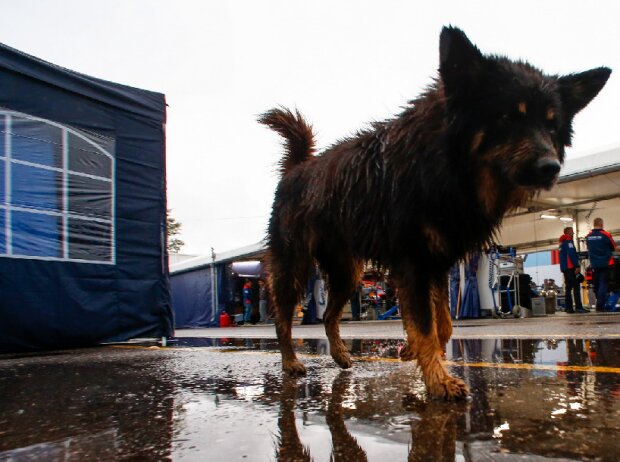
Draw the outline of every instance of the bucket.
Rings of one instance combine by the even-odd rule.
[[[220,327],[230,327],[231,325],[231,318],[228,314],[227,312],[222,312],[220,315],[220,322],[219,320]]]

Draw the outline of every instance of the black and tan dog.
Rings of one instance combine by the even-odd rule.
[[[351,367],[351,358],[339,335],[339,321],[343,306],[353,291],[362,265],[369,261],[388,270],[397,284],[408,342],[403,359],[417,359],[430,396],[448,399],[462,398],[469,393],[464,382],[449,375],[442,361],[442,348],[453,332],[448,305],[447,272],[453,263],[488,244],[506,212],[523,204],[540,190],[553,187],[564,159],[564,150],[571,142],[573,117],[595,97],[609,78],[611,70],[603,67],[565,76],[546,75],[527,63],[482,54],[458,28],[448,27],[441,32],[439,77],[396,118],[379,123],[332,146],[320,155],[315,155],[313,131],[300,114],[277,108],[262,115],[259,121],[278,132],[285,140],[285,152],[268,231],[271,292],[277,309],[276,327],[281,349],[283,370],[292,375],[305,373],[305,367],[297,360],[291,341],[292,314],[305,289],[310,268],[317,262],[329,281],[329,299],[324,321],[334,360],[343,368]]]

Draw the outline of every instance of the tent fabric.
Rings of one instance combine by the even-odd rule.
[[[145,337],[172,336],[173,330],[165,234],[166,216],[165,176],[165,95],[100,80],[64,69],[0,44],[0,187],[0,351],[10,351],[73,347]]]
[[[449,297],[450,311],[452,319],[455,319],[457,316],[457,312],[459,301],[460,272],[459,263],[455,263],[450,270],[449,275]]]
[[[154,122],[161,124],[165,122],[165,103],[161,94],[131,87],[107,81],[75,72],[45,61],[27,54],[3,44],[0,44],[0,57],[3,69],[23,77],[28,77],[59,89],[72,92],[82,97],[86,97],[111,107],[142,116]]]
[[[234,310],[232,304],[234,300],[234,287],[231,280],[232,276],[230,268],[225,264],[223,263],[215,265],[216,270],[217,290],[216,294],[217,298],[217,306],[218,308],[212,326],[219,327],[219,315],[224,311],[228,312],[230,315],[234,314]]]
[[[477,272],[479,259],[479,255],[472,255],[465,263],[465,285],[461,299],[461,308],[459,314],[459,319],[472,318],[477,318],[481,317],[479,292],[478,293]]]
[[[480,258],[478,254],[473,254],[463,263],[464,279],[464,283],[461,287],[461,274],[460,263],[456,263],[451,269],[449,275],[449,296],[450,314],[453,319],[477,318],[481,317],[481,306],[478,288],[477,270]],[[459,297],[459,291],[461,292]]]
[[[171,278],[172,300],[175,316],[175,328],[187,328],[208,327],[213,324],[212,295],[212,281],[211,268],[205,268],[198,270],[184,273],[176,275]]]
[[[170,278],[171,282],[172,304],[174,311],[175,328],[219,327],[220,314],[225,311],[233,316],[235,304],[234,295],[233,266],[225,263],[220,263],[211,266],[198,268],[188,271],[172,274]],[[215,283],[216,291],[212,292],[212,283]],[[215,303],[216,309],[212,309]],[[211,271],[216,273],[212,276]]]

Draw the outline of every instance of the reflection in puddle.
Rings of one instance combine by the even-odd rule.
[[[395,361],[403,342],[396,340],[345,340],[356,359],[353,369],[342,371],[332,364],[326,340],[297,340],[297,350],[307,354],[308,377],[297,379],[282,378],[279,355],[262,353],[278,351],[275,339],[182,339],[170,349],[105,348],[50,356],[0,359],[0,460],[34,459],[43,454],[49,460],[86,460],[94,454],[104,454],[109,459],[123,458],[213,460],[417,460],[421,461],[492,460],[506,456],[615,461],[620,447],[620,340],[509,340],[505,339],[451,340],[445,353],[452,372],[466,380],[472,392],[470,403],[446,403],[426,400],[421,377],[414,364]]]
[[[344,340],[352,354],[359,359],[380,359],[369,363],[357,362],[353,370],[341,372],[329,386],[323,383],[317,386],[312,375],[293,386],[286,380],[282,385],[286,400],[281,402],[281,413],[288,412],[286,420],[295,431],[290,434],[280,431],[279,455],[291,450],[298,457],[305,457],[317,451],[312,444],[305,444],[293,425],[291,390],[299,388],[296,409],[303,416],[301,428],[309,421],[328,426],[332,443],[332,459],[365,460],[368,450],[376,445],[376,440],[369,443],[355,433],[361,429],[372,435],[373,429],[392,443],[392,449],[405,442],[410,449],[409,460],[452,460],[458,455],[475,458],[503,453],[536,454],[554,457],[598,458],[602,460],[615,460],[615,453],[620,447],[620,341],[569,339],[564,340],[506,339],[452,340],[447,347],[446,356],[456,373],[464,377],[472,390],[472,402],[462,406],[424,401],[419,379],[412,370],[403,371],[401,363],[380,363],[381,358],[396,359],[403,344],[399,339],[378,340]],[[318,356],[320,365],[332,373],[339,371],[330,363],[327,340],[297,340],[296,348],[299,352]],[[215,346],[264,351],[277,351],[277,343],[271,339],[228,340]],[[307,413],[312,402],[323,403],[319,411],[323,420],[314,415],[308,419]],[[464,363],[477,367],[461,367]],[[507,370],[501,366],[516,366]]]
[[[620,340],[552,339],[548,340],[528,339],[503,339],[453,339],[447,345],[445,358],[449,361],[473,363],[482,362],[541,365],[557,365],[620,367]],[[201,348],[210,347],[226,350],[251,351],[279,351],[277,341],[272,338],[247,339],[233,338],[187,338],[178,338],[175,344],[179,348],[196,347]],[[351,354],[359,359],[388,358],[397,359],[404,344],[404,340],[394,339],[342,339]],[[330,355],[328,339],[295,339],[295,349],[302,354]]]

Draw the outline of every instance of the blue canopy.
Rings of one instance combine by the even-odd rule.
[[[166,246],[165,143],[165,97],[161,94],[129,87],[83,75],[43,61],[0,44],[0,350],[46,349],[89,345],[138,337],[171,336],[173,331]]]

